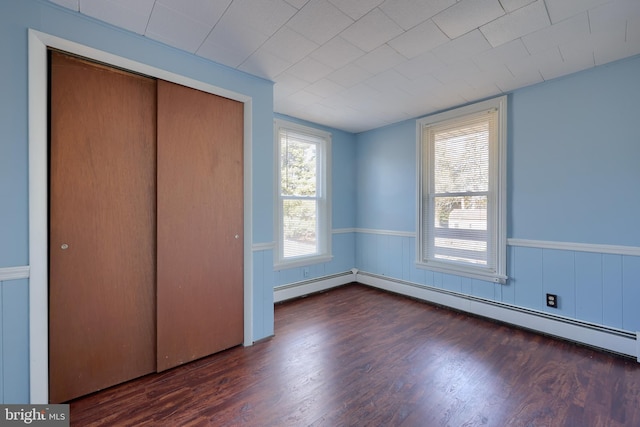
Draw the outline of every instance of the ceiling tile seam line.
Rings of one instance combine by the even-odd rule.
[[[625,22],[625,40],[624,38],[625,45],[628,41],[629,31],[629,19],[626,19]]]
[[[289,30],[309,41],[315,44],[318,44],[317,48],[307,54],[303,58],[309,57],[314,52],[320,49],[322,46],[340,35],[344,30],[341,31],[333,37],[323,44],[319,44],[292,28],[287,25],[293,18],[299,14],[304,7],[308,5],[308,2],[307,2],[284,22],[277,30],[267,37],[267,39],[255,49],[235,68],[239,69],[243,65],[271,39],[277,34],[279,30],[285,27]],[[348,28],[356,22],[356,21],[332,3],[328,2],[353,22],[344,29]],[[288,70],[300,61],[298,61],[290,65],[273,77],[268,77],[269,80],[274,81],[274,78]],[[278,58],[288,62],[288,60],[275,54]]]
[[[360,58],[374,51],[384,45],[386,45],[398,54],[407,60],[412,58],[408,58],[388,43],[391,41],[401,36],[407,32],[429,20],[431,20],[433,16],[422,21],[407,30],[406,30],[399,24],[385,13],[379,6],[374,7],[361,17],[355,20],[348,15],[332,3],[331,4],[353,21],[352,23],[323,44],[321,44],[315,49],[305,56],[310,57],[315,52],[331,41],[339,37],[340,37],[346,42],[360,49],[348,40],[341,36],[347,29],[367,15],[377,9],[385,16],[397,25],[402,29],[402,33],[384,42],[377,46],[369,52],[366,51],[356,59]],[[294,29],[287,27],[289,30],[294,32],[300,36],[314,43],[314,42],[298,32]],[[272,35],[259,47],[250,55],[247,59],[263,46],[274,35]],[[301,9],[299,9],[288,21],[283,24],[281,28],[288,25],[286,24],[297,15]],[[296,64],[295,62],[288,67],[280,72],[278,75],[285,72]],[[344,67],[340,67],[338,68],[334,68],[333,71],[336,71]],[[355,60],[348,62],[345,66],[354,62]],[[281,59],[286,60],[286,59],[277,56]],[[331,65],[322,63],[330,67]]]
[[[231,6],[234,0],[231,0],[223,12],[205,36],[202,41],[195,50],[194,52],[197,56],[197,53],[204,45],[206,41],[212,33],[213,31],[228,11]],[[155,0],[154,4],[154,6],[156,1],[158,0]]]
[[[156,6],[157,0],[154,0],[153,5],[149,14],[147,18],[147,21],[145,25],[143,36],[148,37],[146,36],[151,19],[152,16]]]
[[[411,59],[407,57],[397,50],[393,46],[389,45],[389,41],[391,41],[405,34],[408,30],[403,29],[403,33],[393,38],[386,41],[373,49],[369,52],[363,51],[363,54],[353,60],[348,62],[344,66],[351,64],[357,59],[361,58],[374,51],[384,45],[388,46],[390,48],[399,55],[403,57],[407,61]],[[340,37],[346,42],[356,47],[353,43],[341,36],[352,24],[358,21],[349,17],[353,22],[353,23],[335,35],[325,43],[320,45],[315,49],[308,53],[305,57],[311,57],[313,53],[321,49],[325,45],[337,38]],[[279,28],[287,26],[288,29],[303,38],[315,44],[316,43],[294,29],[286,25],[292,18],[296,16],[298,12]],[[240,67],[254,54],[276,34],[274,33],[263,43],[257,48],[240,64],[236,68]],[[289,66],[278,73],[275,77],[286,72],[288,70],[297,64],[297,61]],[[334,69],[332,71],[336,71],[344,67],[334,68],[332,66],[321,61],[320,62]],[[381,13],[388,17],[379,7],[375,7],[368,12],[369,13],[375,9],[379,9]],[[411,28],[414,28],[419,25],[431,19],[432,18],[428,18]],[[287,59],[281,57],[274,53],[278,58],[287,61]],[[316,82],[308,82],[310,85]],[[349,89],[346,86],[345,89]],[[390,19],[395,23],[390,17]]]
[[[545,9],[550,25],[553,25],[554,23],[551,18],[551,14],[550,14],[548,5],[547,4],[547,0],[539,0],[542,1],[545,7]]]

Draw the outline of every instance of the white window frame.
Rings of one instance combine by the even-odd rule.
[[[503,96],[430,116],[417,120],[417,210],[417,224],[418,236],[416,240],[416,267],[425,269],[502,284],[506,283],[506,243],[507,223],[506,204],[507,112],[507,97]],[[428,245],[432,244],[434,237],[426,225],[434,222],[433,215],[425,221],[425,215],[430,215],[425,199],[429,197],[429,183],[433,178],[429,166],[432,154],[426,136],[429,126],[486,111],[492,109],[497,110],[496,140],[489,148],[489,181],[487,223],[487,240],[489,260],[487,266],[429,258],[425,254]]]
[[[274,268],[278,270],[331,261],[332,257],[331,250],[332,223],[331,218],[331,146],[332,136],[329,132],[281,119],[274,119],[275,170],[275,214],[276,252],[274,259]],[[309,135],[320,140],[317,151],[316,182],[316,199],[318,203],[318,216],[316,220],[316,228],[317,250],[314,254],[291,257],[284,257],[284,223],[283,200],[287,199],[287,196],[282,196],[281,185],[280,142],[280,130],[289,130]]]

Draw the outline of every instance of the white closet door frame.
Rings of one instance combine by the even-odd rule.
[[[29,273],[30,391],[30,404],[48,404],[48,226],[48,165],[47,161],[48,127],[47,83],[48,78],[47,48],[54,48],[135,72],[166,80],[244,103],[244,293],[244,331],[243,346],[253,345],[252,234],[251,172],[252,144],[252,97],[176,74],[35,30],[28,29],[29,53],[28,97],[29,105]]]

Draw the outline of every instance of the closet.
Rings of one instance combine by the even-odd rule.
[[[161,371],[234,346],[243,342],[243,104],[234,100],[80,59],[58,52],[50,52],[49,367],[50,402],[63,402],[152,372]]]

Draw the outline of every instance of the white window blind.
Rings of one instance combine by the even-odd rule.
[[[499,247],[503,244],[505,231],[503,178],[504,168],[500,166],[501,148],[500,109],[491,105],[465,114],[453,114],[453,118],[443,117],[421,121],[422,182],[420,257],[418,262],[429,267],[451,272],[499,281],[504,280],[504,251]]]

